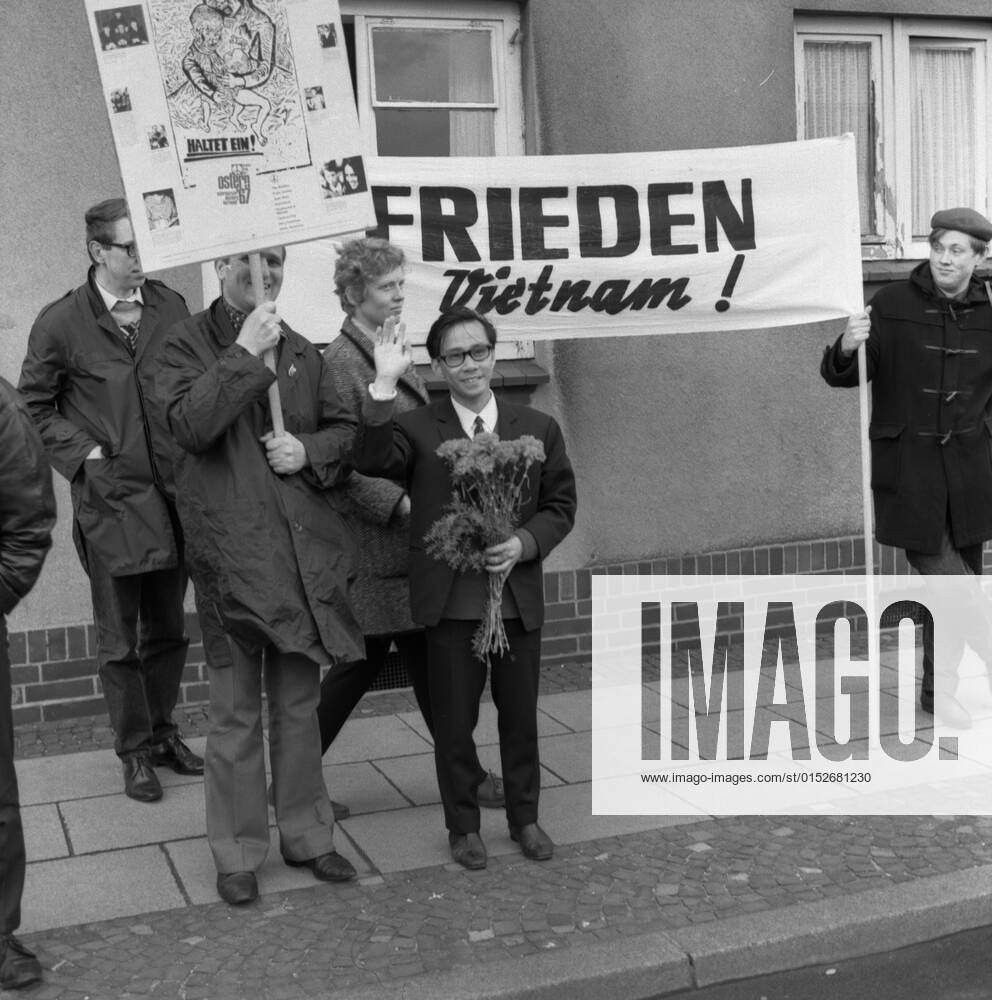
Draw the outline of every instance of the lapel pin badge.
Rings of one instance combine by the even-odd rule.
[[[292,363],[288,370],[288,375],[291,377],[295,375],[297,369],[296,369],[295,363],[296,362]]]

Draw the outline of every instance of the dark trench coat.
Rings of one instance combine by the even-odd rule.
[[[41,311],[32,328],[19,382],[20,391],[39,430],[52,466],[71,483],[75,540],[84,568],[90,558],[98,558],[110,574],[123,576],[172,568],[178,564],[178,549],[168,505],[174,491],[172,464],[175,446],[155,396],[155,372],[165,330],[190,315],[181,296],[159,282],[149,279],[142,288],[144,305],[135,355],[131,354],[95,286],[92,268],[87,282]],[[86,461],[86,457],[99,444],[106,458]]]
[[[237,345],[235,333],[220,301],[170,330],[157,383],[171,429],[182,450],[176,460],[177,500],[186,540],[188,565],[203,604],[218,615],[227,631],[244,646],[253,649],[272,642],[280,651],[300,653],[319,663],[361,659],[364,653],[361,631],[348,601],[348,583],[353,574],[354,538],[337,508],[336,492],[354,436],[355,420],[340,402],[316,348],[284,324],[276,365],[286,431],[304,443],[311,465],[295,474],[279,476],[270,469],[260,437],[272,428],[266,391],[274,377],[261,361]]]
[[[883,288],[871,301],[871,330],[866,346],[872,401],[870,430],[872,479],[877,540],[881,543],[932,554],[939,551],[944,525],[949,522],[954,545],[959,548],[992,538],[992,310],[986,285],[974,277],[961,302],[942,297],[934,286],[928,261],[916,266],[909,279]],[[824,354],[820,373],[831,386],[858,385],[857,355],[842,357],[839,338]]]

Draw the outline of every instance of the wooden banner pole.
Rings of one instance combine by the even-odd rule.
[[[274,434],[280,437],[284,432],[284,423],[281,405],[281,399],[277,380],[273,381],[268,388],[268,395]],[[266,301],[260,253],[255,251],[249,255],[249,264],[252,284],[255,294],[255,301],[256,307]],[[262,359],[271,372],[276,373],[276,351],[271,349],[264,352]]]
[[[865,574],[869,577],[874,576],[874,562],[871,483],[870,447],[869,432],[870,408],[868,389],[866,347],[864,342],[858,345],[857,358],[859,377],[860,440],[864,544],[865,548]]]

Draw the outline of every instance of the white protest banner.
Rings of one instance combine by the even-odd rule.
[[[574,156],[370,159],[368,165],[379,235],[404,248],[410,261],[404,317],[414,339],[420,342],[441,307],[459,303],[491,314],[503,339],[544,339],[767,328],[836,318],[862,309],[859,219],[853,136],[831,139],[726,149]],[[307,295],[333,272],[333,250],[329,245],[303,248],[310,261],[294,258],[294,270],[313,263]],[[313,301],[310,315],[338,317],[340,307],[328,294],[326,301]]]
[[[362,229],[373,220],[337,0],[155,0],[127,5],[85,0],[114,140],[143,267],[152,270]]]

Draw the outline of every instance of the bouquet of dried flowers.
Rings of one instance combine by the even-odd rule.
[[[454,489],[453,499],[425,536],[428,555],[444,561],[458,572],[475,571],[486,572],[484,551],[490,546],[505,541],[517,528],[530,465],[545,458],[542,442],[531,436],[523,436],[515,440],[501,441],[497,434],[483,433],[471,439],[459,438],[446,441],[436,451],[448,466]],[[488,664],[490,655],[502,653],[509,649],[501,611],[502,595],[506,574],[489,573],[489,593],[485,612],[473,639],[473,652],[478,659]]]

